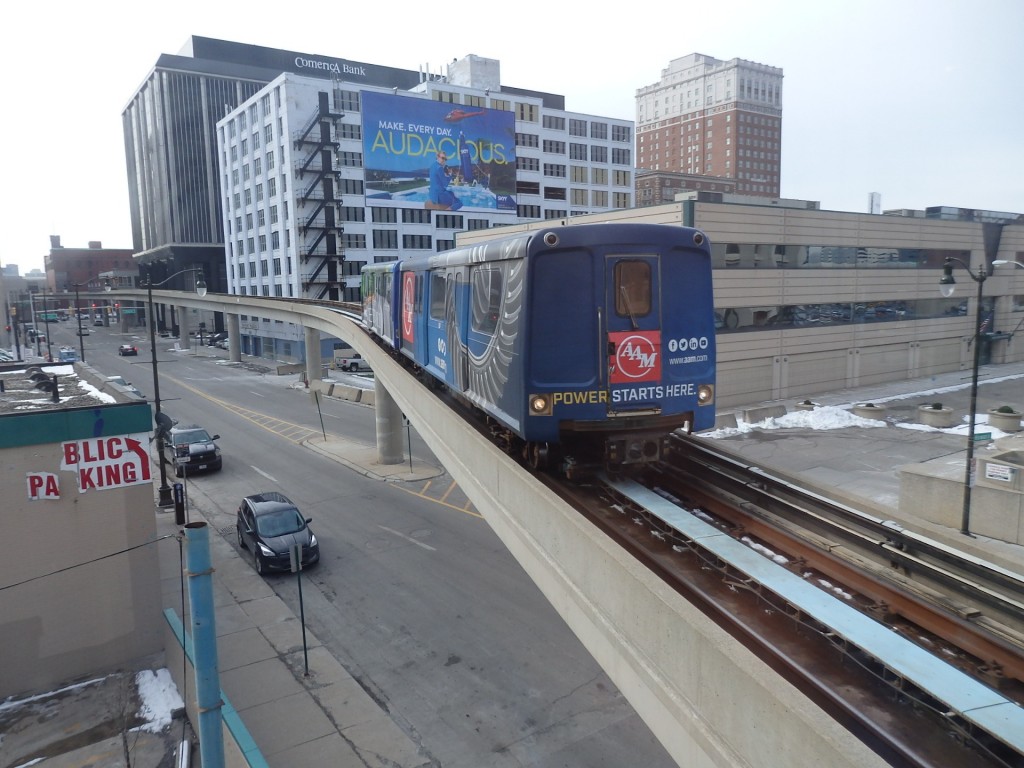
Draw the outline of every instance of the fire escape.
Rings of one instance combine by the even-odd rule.
[[[296,186],[301,188],[297,201],[299,208],[297,214],[301,220],[299,252],[303,295],[309,298],[339,300],[343,292],[342,270],[341,266],[345,259],[340,243],[343,228],[339,226],[339,208],[342,202],[338,190],[341,169],[335,167],[334,157],[339,145],[335,138],[336,123],[343,115],[331,111],[328,93],[320,91],[317,111],[295,140],[296,156]]]

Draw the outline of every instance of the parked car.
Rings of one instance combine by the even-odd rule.
[[[88,326],[83,326],[76,331],[77,335],[82,336],[90,335],[91,332]]]
[[[118,352],[118,356],[138,356],[138,350],[135,346],[127,344],[119,345]]]
[[[227,332],[218,332],[211,334],[206,337],[206,345],[211,346],[215,346],[218,342],[227,340],[228,336]]]
[[[215,441],[221,439],[219,435],[210,436],[208,431],[196,425],[174,426],[165,440],[165,453],[172,464],[178,477],[198,471],[217,471],[222,469],[222,461],[221,450]]]
[[[215,347],[226,350],[229,349],[229,339],[225,337],[225,338],[218,341],[215,343]]]
[[[59,351],[59,362],[76,362],[79,360],[77,351],[70,347],[62,347]]]
[[[319,544],[309,525],[313,518],[305,518],[291,501],[280,492],[265,492],[244,497],[238,509],[236,523],[236,532],[239,546],[252,552],[254,568],[260,575],[272,570],[289,570],[291,562],[289,549],[295,545],[301,546],[301,559],[303,567],[317,563],[320,558]]]

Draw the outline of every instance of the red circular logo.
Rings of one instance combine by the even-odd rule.
[[[650,339],[641,335],[630,335],[620,341],[616,348],[616,365],[620,373],[627,378],[637,380],[649,377],[656,368],[658,351]]]

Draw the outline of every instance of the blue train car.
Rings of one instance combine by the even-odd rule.
[[[707,429],[714,425],[715,337],[709,244],[701,231],[675,226],[632,224],[593,224],[547,228],[425,257],[368,266],[363,271],[364,325],[398,354],[486,416],[494,433],[512,450],[521,452],[531,466],[542,467],[557,461],[566,470],[576,466],[641,464],[663,457],[671,431]]]

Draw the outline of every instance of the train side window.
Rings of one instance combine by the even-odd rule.
[[[491,268],[487,269],[478,268],[473,270],[471,280],[472,306],[471,326],[472,330],[490,335],[495,332],[500,310],[503,280],[500,270]]]
[[[443,320],[445,316],[445,290],[446,284],[445,275],[441,273],[430,273],[430,318],[436,320]]]
[[[651,267],[649,262],[645,261],[621,260],[615,264],[615,301],[616,313],[620,316],[629,316],[633,317],[644,316],[651,312],[652,302],[652,288]]]

